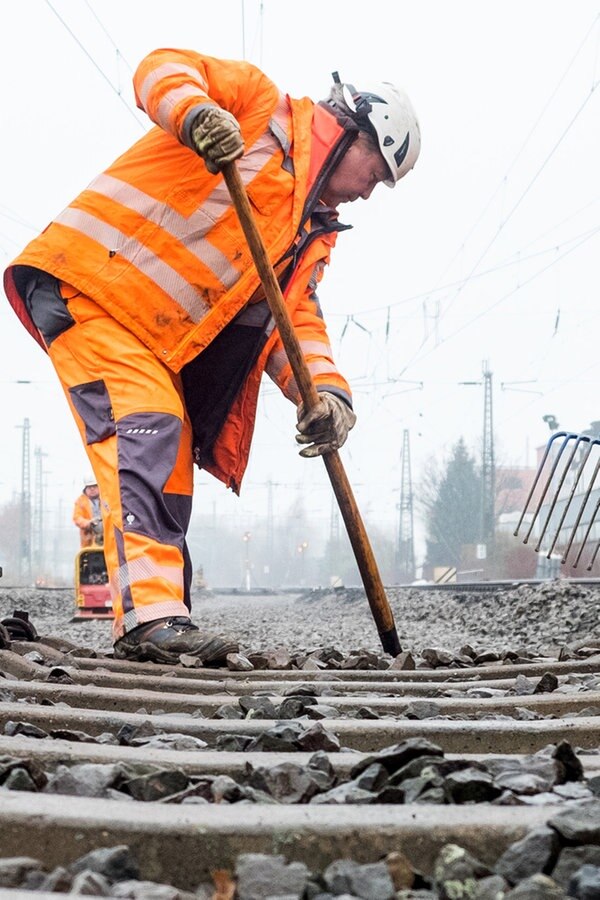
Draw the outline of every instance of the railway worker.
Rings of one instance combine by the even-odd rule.
[[[96,537],[101,523],[100,496],[99,488],[94,478],[90,476],[85,479],[82,492],[75,501],[73,513],[73,521],[80,531],[80,547],[88,547],[97,542]]]
[[[225,61],[187,50],[161,49],[148,54],[134,74],[135,101],[156,125],[93,181],[7,268],[4,287],[20,319],[52,358],[100,487],[105,515],[104,550],[110,577],[114,615],[115,657],[176,663],[182,653],[195,655],[206,664],[222,664],[237,642],[198,630],[190,619],[191,564],[185,540],[192,504],[193,462],[239,492],[249,453],[261,376],[265,370],[298,409],[297,438],[303,456],[311,457],[342,446],[355,421],[349,386],[334,364],[316,289],[342,226],[338,220],[338,205],[369,197],[379,181],[391,187],[414,166],[420,147],[419,125],[406,94],[387,82],[357,88],[335,79],[328,99],[320,102],[287,97],[261,70],[246,62]],[[270,315],[255,267],[219,169],[235,159],[322,403],[305,416],[288,361]]]

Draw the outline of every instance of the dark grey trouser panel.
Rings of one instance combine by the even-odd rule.
[[[111,402],[105,383],[100,380],[69,387],[69,394],[73,404],[85,426],[86,441],[88,445],[102,441],[116,433],[116,429]]]
[[[177,504],[166,500],[164,488],[175,467],[183,423],[175,416],[163,413],[136,413],[120,419],[117,425],[117,453],[123,525],[123,530],[144,534],[160,543],[171,544],[183,550],[184,535],[189,519],[189,510],[180,509]]]
[[[184,535],[187,534],[192,508],[192,497],[190,496],[171,494],[163,494],[164,498],[165,504],[173,516],[181,525]],[[184,568],[183,574],[184,588],[184,603],[191,612],[191,596],[190,596],[193,571],[192,562],[187,543],[184,538],[183,550]]]
[[[70,314],[60,292],[58,280],[53,276],[45,272],[33,268],[24,270],[22,274],[23,284],[22,294],[32,319],[48,346],[61,334],[76,323]]]
[[[179,547],[184,560],[184,602],[190,609],[190,589],[192,573],[192,565],[185,538],[191,513],[192,497],[165,493],[164,488],[176,464],[181,435],[182,423],[176,416],[160,413],[138,413],[122,418],[117,425],[117,447],[120,493],[124,532],[133,532],[146,535],[157,542]],[[131,599],[124,597],[124,613],[131,611]]]

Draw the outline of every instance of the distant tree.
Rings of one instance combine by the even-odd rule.
[[[421,497],[421,504],[424,508],[426,528],[426,565],[431,566],[445,565],[460,566],[462,545],[477,543],[479,535],[481,495],[481,477],[474,457],[469,454],[462,436],[452,450],[449,458],[440,469],[432,462],[426,472],[425,485]]]

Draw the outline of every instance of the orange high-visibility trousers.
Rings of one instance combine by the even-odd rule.
[[[64,283],[60,289],[74,323],[52,340],[48,350],[74,416],[99,487],[104,528],[104,553],[108,569],[114,615],[114,639],[140,624],[162,617],[190,615],[189,591],[192,569],[185,538],[191,512],[193,485],[193,471],[191,426],[183,403],[180,377],[171,372],[137,337],[104,312],[94,301]]]

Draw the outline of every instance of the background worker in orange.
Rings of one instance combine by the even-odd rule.
[[[98,485],[93,479],[87,478],[84,483],[83,491],[75,501],[73,513],[73,522],[80,530],[80,547],[88,547],[96,542],[96,528],[101,523],[100,496]]]
[[[238,493],[248,458],[262,373],[267,372],[298,409],[297,438],[306,457],[341,447],[355,422],[349,386],[335,366],[316,290],[339,232],[348,227],[338,223],[338,205],[369,196],[380,181],[391,187],[413,167],[420,150],[419,125],[406,94],[387,82],[359,90],[335,77],[329,98],[318,103],[285,95],[264,73],[246,62],[225,61],[187,50],[161,49],[146,56],[133,77],[137,103],[156,125],[89,185],[5,271],[5,291],[22,322],[50,355],[77,423],[102,496],[105,556],[110,577],[116,657],[175,663],[183,652],[217,664],[238,646],[235,641],[201,632],[191,623],[189,591],[192,569],[185,538],[192,505],[193,461]],[[220,170],[234,159],[250,198],[256,220],[322,403],[305,415],[291,369],[261,290],[260,281]]]

